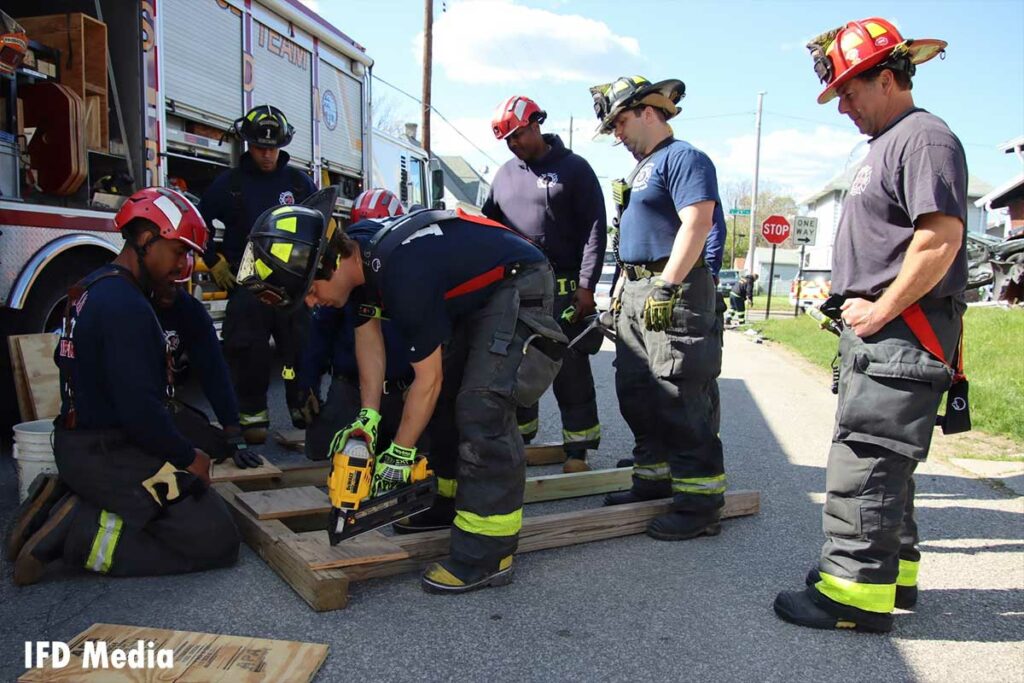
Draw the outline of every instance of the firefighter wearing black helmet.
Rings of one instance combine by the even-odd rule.
[[[269,340],[272,335],[285,360],[282,371],[289,408],[296,426],[302,426],[295,370],[306,311],[298,309],[286,313],[260,304],[251,294],[236,286],[236,275],[246,240],[257,218],[266,210],[277,205],[300,203],[317,189],[305,173],[289,165],[290,156],[281,149],[290,143],[294,130],[281,110],[269,105],[259,105],[235,122],[231,131],[247,143],[247,148],[238,165],[218,176],[203,196],[199,208],[208,224],[219,219],[224,225],[223,240],[218,244],[212,240],[204,258],[217,284],[230,292],[223,328],[224,350],[238,398],[241,419],[246,440],[250,443],[263,443],[269,423],[267,400],[272,360]]]
[[[619,212],[619,234],[613,242],[622,269],[613,306],[617,310],[616,385],[621,411],[635,436],[633,482],[632,490],[607,496],[606,505],[672,496],[674,509],[650,522],[646,533],[660,540],[679,540],[717,534],[726,485],[722,447],[718,434],[718,376],[721,365],[721,320],[716,311],[718,301],[711,269],[703,258],[709,234],[724,224],[715,168],[707,155],[684,141],[676,140],[667,120],[675,116],[686,86],[675,79],[652,83],[641,77],[627,77],[591,89],[602,134],[613,134],[639,162],[628,178],[612,185]]]

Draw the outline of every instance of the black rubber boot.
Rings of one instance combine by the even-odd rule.
[[[895,593],[895,607],[907,610],[914,608],[918,598],[918,590],[917,586],[901,586],[897,585]],[[805,580],[806,586],[811,587],[820,581],[820,577],[819,570],[815,568],[809,571]]]
[[[707,513],[673,511],[655,518],[648,525],[646,531],[647,535],[658,540],[671,541],[687,540],[705,535],[710,536],[717,536],[721,530],[719,512]]]
[[[803,591],[783,591],[778,594],[774,603],[774,611],[783,620],[796,625],[825,630],[844,629],[878,633],[885,633],[891,631],[893,620],[892,614],[871,612],[838,603],[821,594],[813,588],[808,588]]]
[[[634,458],[624,458],[617,461],[616,468],[630,468],[634,466],[635,462]]]
[[[9,561],[15,560],[24,544],[45,522],[54,505],[68,492],[67,486],[54,474],[40,473],[30,485],[27,497],[19,506],[7,539],[6,556]]]
[[[618,505],[671,497],[671,492],[667,491],[664,495],[651,494],[638,492],[634,489],[630,489],[625,491],[610,493],[605,496],[604,501],[604,506]]]
[[[75,515],[80,506],[80,500],[77,495],[68,493],[54,506],[50,515],[40,528],[29,538],[20,551],[14,564],[13,580],[17,586],[34,584],[42,577],[46,564],[63,557],[65,542],[72,526]]]
[[[417,514],[398,520],[392,524],[393,530],[399,534],[409,534],[450,528],[453,524],[455,516],[455,506],[454,499],[438,496],[431,507]]]
[[[468,592],[486,587],[496,587],[511,584],[513,577],[513,556],[509,555],[500,561],[497,567],[488,569],[448,559],[430,565],[425,569],[421,579],[421,587],[426,592],[436,594],[456,594]]]

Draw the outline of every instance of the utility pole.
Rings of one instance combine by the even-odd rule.
[[[757,209],[761,131],[761,126],[764,92],[760,92],[758,96],[758,104],[756,118],[755,164],[752,189],[750,225],[748,248],[746,260],[746,269],[749,274],[753,274],[754,261],[757,231],[755,230],[757,219]]]
[[[422,103],[423,108],[422,115],[423,147],[429,157],[431,149],[431,81],[432,59],[432,34],[433,0],[425,0],[423,60]]]
[[[573,143],[573,117],[574,116],[570,115],[569,136],[569,143],[568,147],[571,152]]]

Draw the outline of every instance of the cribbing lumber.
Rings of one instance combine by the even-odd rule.
[[[517,553],[522,553],[601,540],[642,533],[651,519],[671,510],[671,499],[657,500],[524,518]],[[345,569],[350,581],[388,576],[416,570],[424,563],[441,559],[447,555],[450,531],[442,530],[396,537],[391,540],[410,554],[407,559],[387,563],[363,565]],[[759,493],[755,491],[726,492],[722,517],[727,518],[757,514],[759,510]]]

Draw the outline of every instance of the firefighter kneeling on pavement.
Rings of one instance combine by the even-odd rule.
[[[207,243],[207,227],[196,209],[182,194],[163,188],[150,188],[131,195],[114,219],[126,242],[116,260],[92,273],[70,290],[62,333],[54,356],[60,372],[62,405],[55,423],[54,451],[59,477],[40,482],[26,502],[8,544],[8,554],[16,554],[13,579],[18,586],[37,582],[48,563],[62,558],[71,565],[114,576],[138,576],[183,573],[233,565],[237,557],[240,537],[224,502],[209,486],[210,457],[187,441],[177,429],[165,405],[170,379],[170,360],[163,333],[149,299],[155,289],[166,289],[189,266],[190,252],[201,254]]]
[[[277,210],[249,239],[253,254],[266,267],[250,272],[242,282],[266,298],[290,306],[305,297],[307,305],[345,306],[351,300],[365,306],[379,307],[404,338],[414,374],[395,439],[387,446],[375,443],[376,424],[356,425],[345,431],[365,433],[376,456],[375,490],[393,491],[410,483],[417,441],[429,424],[430,466],[438,477],[438,495],[433,507],[408,519],[404,531],[451,525],[450,558],[426,567],[421,584],[426,592],[457,593],[510,583],[522,519],[525,484],[525,448],[516,428],[516,406],[533,404],[550,385],[558,371],[567,340],[550,314],[553,298],[553,272],[540,250],[502,224],[460,212],[423,210],[385,221],[362,221],[323,240],[323,217],[300,206]],[[387,357],[379,317],[360,320],[355,335],[363,414],[379,413]],[[293,249],[292,256],[310,263],[286,263],[275,257],[275,244],[312,244],[320,249]],[[277,221],[295,218],[298,233],[282,230]]]
[[[236,287],[236,275],[246,240],[256,219],[266,210],[281,204],[298,204],[316,191],[315,185],[305,173],[289,165],[290,156],[281,149],[290,143],[294,130],[280,110],[269,105],[259,105],[235,122],[232,131],[248,144],[238,166],[219,175],[203,195],[199,208],[208,225],[219,218],[224,224],[223,240],[219,246],[211,240],[204,259],[216,283],[230,293],[222,330],[225,354],[237,395],[244,438],[250,444],[264,443],[270,421],[267,399],[272,359],[269,338],[273,336],[277,349],[284,359],[282,374],[289,411],[295,427],[306,427],[301,415],[302,399],[299,395],[296,368],[309,313],[302,307],[286,312],[262,304],[243,288]]]

